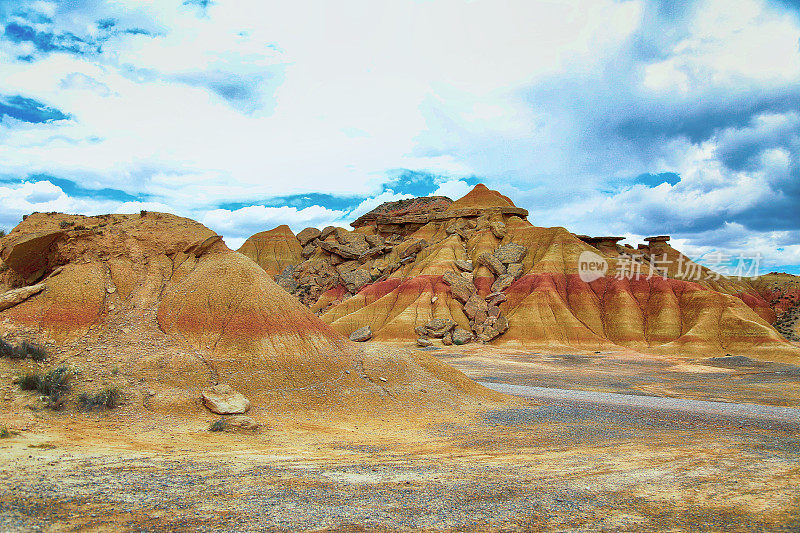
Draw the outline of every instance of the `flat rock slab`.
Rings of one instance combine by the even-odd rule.
[[[201,396],[204,404],[208,409],[217,414],[241,414],[247,411],[250,406],[250,401],[243,395],[225,384],[220,384],[201,391]]]
[[[351,333],[349,337],[351,341],[358,342],[364,342],[370,340],[372,337],[372,332],[370,326],[365,326],[358,329]]]

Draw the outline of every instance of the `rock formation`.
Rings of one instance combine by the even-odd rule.
[[[561,228],[539,228],[527,222],[527,211],[516,207],[510,199],[479,184],[463,198],[449,204],[445,199],[409,202],[407,211],[390,202],[352,224],[356,229],[329,228],[306,244],[314,249],[293,270],[298,286],[293,292],[335,330],[347,334],[369,325],[375,340],[409,341],[440,337],[444,343],[455,341],[453,333],[432,337],[426,325],[433,320],[451,321],[458,329],[459,342],[476,341],[517,346],[555,346],[594,349],[622,347],[655,353],[708,356],[728,353],[759,354],[776,359],[795,359],[799,353],[770,325],[775,319],[775,311],[751,281],[720,276],[696,264],[669,246],[669,236],[652,237],[637,248],[620,244],[621,237],[581,237]],[[589,250],[608,262],[607,275],[587,284],[578,275],[578,257]],[[629,266],[641,275],[624,276]]]
[[[200,399],[217,414],[243,412],[251,401],[250,417],[264,416],[265,406],[321,406],[351,409],[353,400],[363,407],[420,401],[419,384],[445,398],[479,390],[466,377],[422,354],[372,352],[362,345],[354,344],[276,284],[266,270],[293,267],[301,261],[299,240],[284,226],[248,241],[261,264],[228,249],[217,234],[194,221],[162,213],[143,212],[135,215],[110,215],[94,217],[33,213],[0,242],[0,335],[42,342],[88,374],[101,360],[125,378],[126,396],[140,407],[186,416],[201,416]],[[344,291],[345,282],[356,292],[361,282],[347,275],[355,271],[345,259],[315,275]],[[327,235],[331,242],[360,252],[381,244],[375,238],[334,230]],[[323,233],[306,232],[302,237],[318,242]],[[303,267],[301,281],[312,271]]]

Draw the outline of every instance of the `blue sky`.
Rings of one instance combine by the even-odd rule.
[[[627,235],[633,243],[647,235],[669,233],[681,249],[697,256],[714,250],[763,255],[766,268],[800,272],[800,7],[790,0],[660,1],[617,0],[541,2],[526,0],[297,1],[231,0],[0,1],[0,228],[10,229],[29,211],[106,212],[167,211],[197,219],[220,233],[233,248],[252,233],[286,222],[297,231],[308,225],[345,224],[382,201],[441,193],[456,198],[481,180],[530,210],[533,224],[565,227],[578,233]]]

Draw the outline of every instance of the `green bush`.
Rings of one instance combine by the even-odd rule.
[[[17,433],[10,431],[7,427],[3,426],[1,427],[0,428],[0,439],[1,439],[9,438]]]
[[[121,394],[118,388],[114,387],[107,387],[102,390],[94,394],[84,393],[79,396],[78,403],[79,407],[85,410],[88,410],[105,407],[105,408],[112,409],[120,405],[121,398]]]
[[[0,230],[0,238],[5,237],[6,235],[6,231],[1,229]]]
[[[209,431],[214,432],[220,432],[225,430],[226,428],[226,422],[224,418],[220,418],[212,423],[209,428]]]

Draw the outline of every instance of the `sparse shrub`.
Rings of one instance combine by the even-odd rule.
[[[7,342],[0,340],[0,357],[7,357],[13,359],[24,359],[29,358],[37,362],[44,361],[47,357],[47,352],[42,346],[26,341],[24,341],[18,345],[13,347]]]
[[[140,217],[143,218],[147,216],[148,212],[145,210],[141,210],[140,213]]]
[[[102,390],[94,394],[84,393],[79,396],[78,403],[79,407],[85,410],[93,410],[91,409],[106,407],[104,408],[112,409],[120,405],[121,394],[118,388],[114,387],[107,387]]]
[[[74,226],[74,229],[77,230],[85,230],[88,228],[84,225],[79,224],[79,225]]]
[[[56,409],[60,407],[63,403],[63,397],[71,390],[70,381],[72,376],[71,371],[66,367],[62,366],[51,370],[43,375],[36,373],[29,373],[24,375],[20,378],[19,385],[22,390],[36,391],[41,395],[45,397],[49,407]]]
[[[209,431],[214,432],[221,432],[225,430],[226,428],[226,422],[224,418],[220,418],[212,423],[209,428]]]
[[[21,376],[19,380],[19,386],[21,390],[27,391],[31,391],[38,390],[41,382],[41,376],[37,373],[28,373]]]
[[[10,431],[7,427],[3,426],[1,427],[0,428],[0,439],[2,439],[9,438],[15,434],[14,432]]]
[[[1,229],[0,230],[0,238],[2,238],[6,236],[6,231]]]
[[[64,220],[60,222],[59,225],[61,229],[66,229],[71,227],[74,226],[75,223],[70,221]]]

